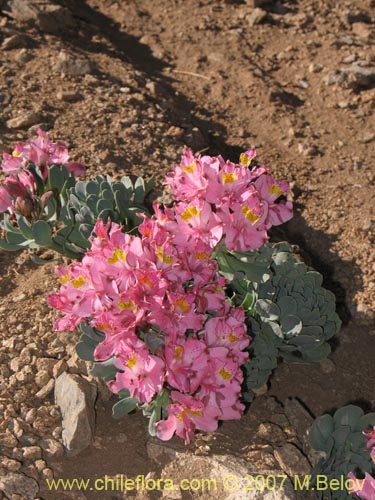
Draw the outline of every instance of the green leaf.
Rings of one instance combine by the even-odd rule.
[[[290,314],[282,317],[280,322],[281,328],[285,336],[292,337],[297,335],[301,332],[302,328],[302,323],[299,317],[298,317],[294,315]]]
[[[337,410],[334,415],[333,419],[336,426],[349,426],[351,430],[355,431],[358,421],[364,414],[363,410],[359,407],[354,405],[349,405],[344,407]]]
[[[328,441],[331,435],[334,430],[334,423],[333,419],[330,415],[326,414],[315,420],[312,426],[310,434],[310,441],[312,446],[315,450],[322,451],[328,451],[329,445]]]
[[[107,383],[110,379],[111,380],[115,379],[118,370],[113,363],[114,359],[110,359],[102,362],[95,362],[90,372],[92,376],[104,379]]]
[[[0,248],[7,251],[15,251],[22,250],[25,249],[21,246],[15,244],[11,244],[5,240],[4,239],[0,239]]]
[[[280,315],[280,308],[274,303],[269,300],[267,300],[259,299],[256,304],[256,310],[261,317],[267,320],[274,321],[279,319]]]
[[[21,215],[17,215],[17,220],[19,228],[24,238],[29,240],[34,238],[31,225],[30,224],[25,217]]]
[[[135,194],[134,197],[134,201],[137,203],[141,203],[144,201],[145,195],[145,185],[144,180],[142,177],[138,177],[134,185],[134,190]]]
[[[40,220],[34,223],[32,227],[33,235],[36,243],[41,246],[44,247],[49,247],[52,243],[52,238],[51,229],[48,223],[44,221]]]
[[[67,179],[69,174],[66,168],[62,166],[53,166],[48,168],[49,170],[47,186],[48,190],[51,189],[56,191],[61,192]]]
[[[129,397],[124,399],[123,399],[118,402],[113,406],[112,411],[112,416],[117,419],[121,418],[137,408],[137,399],[135,398]]]

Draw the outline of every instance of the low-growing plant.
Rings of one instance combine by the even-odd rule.
[[[220,157],[196,156],[186,148],[181,161],[167,177],[174,199],[172,206],[146,207],[146,197],[153,185],[140,178],[133,185],[127,176],[118,181],[102,176],[90,181],[76,181],[73,174],[83,172],[66,164],[68,153],[56,157],[57,143],[52,143],[44,132],[38,131],[38,138],[27,145],[18,144],[13,155],[4,155],[3,171],[10,175],[0,189],[0,211],[4,212],[2,248],[9,250],[43,247],[53,249],[75,260],[69,265],[56,267],[61,289],[49,296],[49,303],[61,313],[54,327],[60,331],[82,330],[76,353],[83,359],[94,362],[91,374],[105,380],[112,391],[121,397],[113,409],[114,417],[120,417],[139,407],[149,419],[149,432],[166,441],[175,433],[189,443],[194,437],[195,430],[214,431],[220,420],[239,419],[255,390],[267,382],[280,357],[290,361],[319,361],[328,355],[330,349],[327,341],[339,330],[340,322],[335,312],[334,296],[322,287],[322,277],[295,257],[287,243],[272,245],[267,242],[269,229],[292,218],[289,182],[276,180],[264,167],[252,167],[255,150],[243,152],[237,165]],[[35,160],[35,143],[44,153]]]
[[[318,476],[323,476],[329,484],[332,479],[350,478],[353,488],[349,490],[344,489],[320,491],[318,487],[314,489],[318,498],[329,498],[333,500],[346,500],[353,499],[354,492],[360,497],[369,500],[375,500],[375,481],[373,477],[375,472],[375,413],[364,414],[362,409],[353,405],[348,405],[337,410],[333,416],[326,414],[316,419],[313,424],[310,435],[311,444],[313,448],[324,455],[313,468],[311,486],[315,487]]]

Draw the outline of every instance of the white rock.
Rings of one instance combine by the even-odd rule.
[[[62,425],[63,429],[62,436],[64,445],[67,449],[67,453],[72,456],[77,454],[91,444],[94,436],[95,422],[95,414],[94,405],[97,394],[97,387],[95,383],[89,383],[78,375],[64,373],[56,379],[55,388],[55,398],[56,404],[60,407],[63,419]]]

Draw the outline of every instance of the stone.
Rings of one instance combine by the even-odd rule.
[[[40,122],[42,118],[40,114],[35,112],[28,112],[8,120],[7,121],[6,123],[7,127],[12,129],[25,128],[29,127],[35,124]]]
[[[4,468],[11,472],[16,472],[21,468],[22,464],[22,463],[17,460],[11,459],[7,457],[0,457],[0,467]]]
[[[0,433],[0,447],[7,447],[11,448],[16,447],[18,442],[15,436],[8,430],[7,429],[4,433]]]
[[[30,45],[31,39],[27,36],[21,33],[18,33],[6,38],[5,38],[1,46],[2,50],[10,50],[19,48],[23,47],[27,47]]]
[[[45,438],[40,442],[40,446],[43,450],[43,455],[48,459],[53,459],[60,458],[62,457],[64,453],[64,449],[61,443],[51,438]]]
[[[52,377],[47,383],[47,384],[42,387],[35,395],[36,398],[40,400],[42,400],[46,398],[53,390],[55,385],[55,381]]]
[[[40,388],[47,384],[50,379],[50,376],[47,370],[43,369],[39,371],[38,372],[35,377],[35,381],[38,387]]]
[[[61,374],[67,370],[67,364],[65,360],[66,359],[62,359],[58,361],[57,361],[53,367],[52,372],[53,376],[55,379],[59,377]]]
[[[78,101],[81,97],[79,93],[75,92],[63,91],[59,91],[56,95],[57,99],[62,101],[69,102],[73,102]]]
[[[296,476],[302,476],[310,474],[311,470],[311,466],[309,462],[305,456],[297,447],[290,443],[286,443],[273,451],[276,459],[280,466],[287,475],[291,477]]]
[[[350,87],[356,88],[367,87],[371,85],[375,82],[375,67],[369,67],[363,66],[360,62],[356,62],[347,67],[346,67],[341,70],[348,78],[348,83]]]
[[[65,8],[52,2],[41,2],[26,0],[8,0],[7,5],[7,11],[8,15],[17,21],[33,26],[47,33],[55,34],[64,32],[70,28],[74,28],[76,24],[71,12]]]
[[[38,484],[35,480],[20,473],[12,473],[0,478],[0,488],[8,498],[14,498],[14,495],[20,495],[21,498],[25,498],[27,500],[34,500],[37,495],[39,488]]]
[[[259,24],[266,19],[267,15],[267,12],[259,8],[255,8],[252,12],[252,13],[245,17],[250,27],[254,27],[255,25]]]
[[[371,132],[365,132],[361,138],[360,137],[359,142],[366,144],[372,142],[375,138],[375,133]]]
[[[90,61],[84,57],[75,56],[68,53],[64,51],[60,51],[57,57],[57,62],[54,64],[53,69],[54,71],[66,74],[73,76],[81,76],[86,75],[91,73],[92,69]]]
[[[28,446],[22,448],[23,458],[26,460],[34,461],[41,458],[42,456],[42,449],[38,446]]]
[[[68,454],[72,456],[77,454],[88,446],[93,442],[95,426],[95,413],[94,406],[97,395],[97,387],[95,383],[87,381],[78,375],[64,373],[56,379],[55,388],[55,398],[56,404],[60,407],[62,415],[62,438]]]
[[[367,41],[370,39],[374,31],[374,28],[370,25],[366,23],[361,22],[357,22],[352,24],[352,29],[353,33],[361,39]]]

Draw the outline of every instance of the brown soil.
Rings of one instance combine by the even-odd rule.
[[[15,19],[7,6],[10,2],[0,1],[1,23],[0,43],[17,34],[15,45],[0,51],[0,148],[8,151],[17,140],[26,140],[38,125],[50,131],[51,138],[66,140],[74,160],[87,162],[89,176],[97,173],[155,175],[159,182],[177,159],[184,145],[236,160],[240,151],[256,145],[258,156],[277,177],[292,180],[296,217],[277,234],[300,246],[302,256],[325,276],[325,286],[335,292],[344,327],[336,342],[331,365],[280,365],[271,381],[270,393],[282,401],[289,397],[298,397],[315,416],[354,400],[367,408],[375,408],[373,362],[375,351],[375,217],[373,196],[375,179],[375,13],[373,0],[336,1],[314,0],[271,2],[263,7],[266,17],[251,27],[252,2],[214,0],[140,0],[136,2],[107,0],[63,0],[56,2],[70,10],[74,17],[60,29],[48,30],[34,22],[28,24]],[[38,436],[59,436],[59,416],[50,393],[41,406],[34,397],[39,388],[34,378],[45,366],[36,362],[38,358],[70,359],[74,339],[52,332],[53,313],[47,307],[45,297],[56,285],[53,274],[54,263],[42,268],[30,263],[27,253],[0,254],[0,315],[0,410],[5,413],[1,432],[36,406],[45,425],[26,424],[24,432],[33,432]],[[62,466],[54,465],[58,478],[123,473],[133,477],[156,469],[146,454],[147,428],[142,416],[131,416],[119,422],[111,421],[110,402],[100,402],[96,444],[75,459],[64,459]],[[249,416],[240,422],[223,424],[216,443],[231,441],[235,449],[249,420]],[[6,121],[31,110],[42,116],[31,128],[13,129]],[[69,497],[43,491],[43,498],[51,500]],[[87,498],[115,499],[115,495],[91,493]],[[350,71],[353,66],[368,69],[370,77]],[[18,376],[12,359],[23,358],[18,366],[26,376]],[[116,441],[118,433],[127,434],[124,442]],[[61,65],[64,53],[71,65]]]

